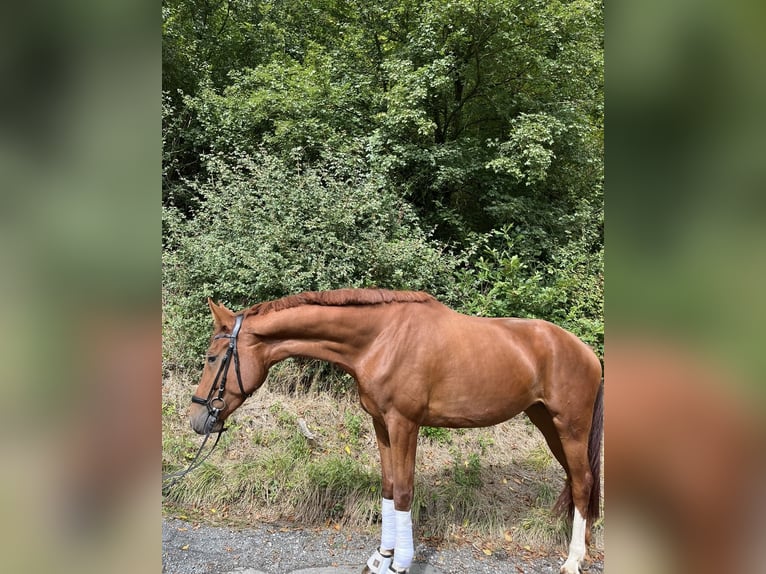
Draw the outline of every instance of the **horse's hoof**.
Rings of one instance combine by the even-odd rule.
[[[380,549],[377,549],[368,560],[362,571],[362,574],[383,574],[387,572],[393,558],[393,553],[386,555],[381,554]]]

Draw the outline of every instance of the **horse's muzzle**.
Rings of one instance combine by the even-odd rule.
[[[196,411],[190,415],[190,421],[192,429],[198,434],[203,435],[220,431],[223,427],[223,421],[219,420],[205,409],[196,409]]]

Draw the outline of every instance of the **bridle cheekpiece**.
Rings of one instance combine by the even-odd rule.
[[[191,399],[193,403],[200,404],[206,406],[210,417],[206,426],[212,427],[217,420],[220,413],[227,406],[223,397],[226,388],[227,376],[232,356],[238,385],[243,398],[249,398],[252,394],[245,392],[240,371],[239,357],[237,347],[237,339],[244,317],[243,313],[235,316],[235,323],[231,334],[218,334],[213,339],[228,338],[229,344],[220,365],[213,383],[206,399],[193,395]],[[216,386],[218,392],[214,397]]]

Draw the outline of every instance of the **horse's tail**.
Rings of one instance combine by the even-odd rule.
[[[592,525],[600,516],[601,472],[601,444],[603,436],[603,399],[604,385],[602,377],[601,383],[595,398],[591,428],[588,443],[588,454],[591,473],[593,480],[586,515],[587,525]],[[553,508],[554,513],[572,518],[575,508],[569,479],[568,479]]]
[[[595,399],[591,430],[589,435],[588,448],[589,463],[593,480],[587,512],[587,520],[590,525],[600,517],[601,470],[601,446],[603,435],[604,411],[603,401],[604,387],[603,377]]]

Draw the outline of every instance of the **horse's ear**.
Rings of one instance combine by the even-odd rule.
[[[230,322],[234,315],[233,312],[228,309],[222,304],[215,304],[212,299],[208,297],[208,304],[212,314],[216,327],[223,326]]]

